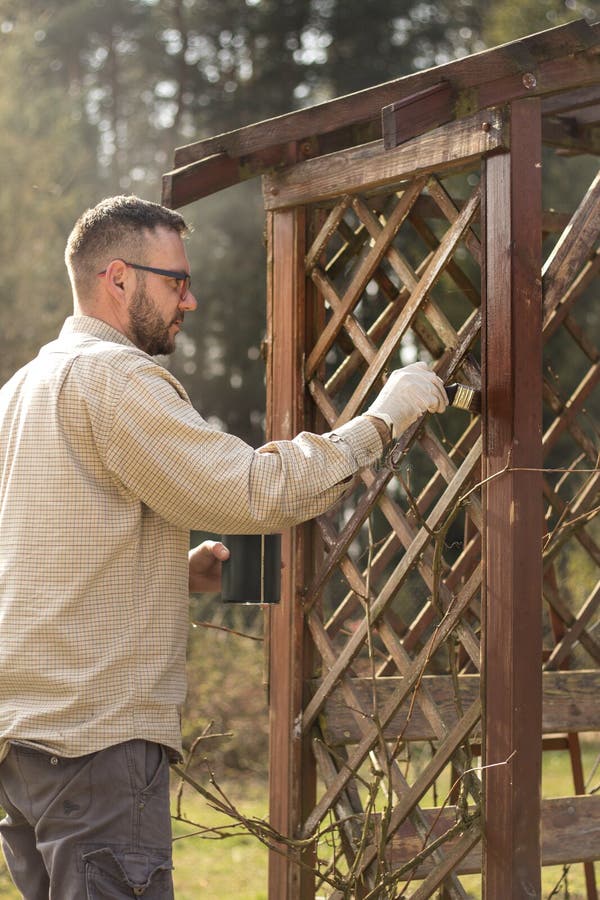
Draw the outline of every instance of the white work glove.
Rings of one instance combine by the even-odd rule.
[[[380,393],[364,414],[382,419],[392,430],[392,437],[397,438],[415,421],[426,412],[443,412],[449,403],[442,380],[434,372],[430,370],[425,362],[417,362],[392,372]]]

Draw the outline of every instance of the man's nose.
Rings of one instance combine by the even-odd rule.
[[[190,288],[187,292],[183,299],[180,301],[179,305],[183,310],[188,311],[194,311],[197,307],[197,301],[194,295]]]

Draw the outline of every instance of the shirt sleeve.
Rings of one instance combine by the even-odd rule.
[[[125,488],[165,519],[183,528],[224,533],[263,533],[281,530],[322,513],[342,495],[349,479],[361,468],[375,462],[382,453],[382,441],[375,426],[361,416],[324,435],[303,432],[290,441],[273,441],[256,450],[237,437],[219,431],[209,425],[194,409],[174,378],[156,364],[148,363],[147,368],[138,367],[126,380],[101,452],[106,466]]]

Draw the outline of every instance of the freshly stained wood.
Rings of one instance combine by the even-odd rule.
[[[304,536],[301,529],[282,534],[282,561],[284,565],[280,602],[269,611],[270,674],[269,685],[272,729],[270,743],[270,823],[281,835],[294,836],[303,818],[303,804],[310,806],[315,789],[314,766],[310,766],[305,747],[300,739],[293,740],[294,722],[301,708],[304,677],[303,660],[297,652],[303,633],[302,613],[296,595],[304,548]],[[301,302],[294,306],[294,315],[290,315],[285,299],[291,295],[299,298],[304,293],[305,217],[303,211],[291,211],[269,217],[269,364],[271,368],[268,403],[270,438],[289,439],[298,431],[303,411],[298,381],[301,359],[300,347],[305,323]],[[300,875],[288,865],[285,854],[272,852],[269,858],[269,891],[273,897],[306,900],[312,896],[313,881],[306,872]]]
[[[384,186],[394,185],[420,174],[464,166],[474,159],[492,151],[509,146],[500,109],[492,108],[465,119],[443,126],[389,151],[384,150],[382,141],[305,162],[264,179],[265,208],[272,209],[300,204],[320,202],[333,198],[341,193],[366,192]]]
[[[484,816],[486,840],[486,879],[490,898],[522,897],[525,882],[535,897],[540,893],[539,830],[542,702],[541,675],[542,637],[540,607],[542,571],[540,531],[543,515],[540,468],[542,463],[541,218],[541,119],[539,98],[511,104],[511,153],[487,159],[485,185],[486,298],[483,337],[486,404],[484,441],[486,583],[483,654],[485,679],[484,704],[486,719],[484,765],[511,759],[506,765],[483,769],[487,801]],[[530,472],[507,472],[502,478],[493,477],[507,465],[530,468]]]

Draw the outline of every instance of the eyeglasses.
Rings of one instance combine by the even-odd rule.
[[[132,263],[124,260],[120,260],[127,266],[136,269],[150,272],[174,279],[178,284],[179,295],[181,300],[185,299],[187,294],[191,288],[191,275],[184,271],[170,270]],[[106,269],[98,273],[99,277],[105,275]]]

